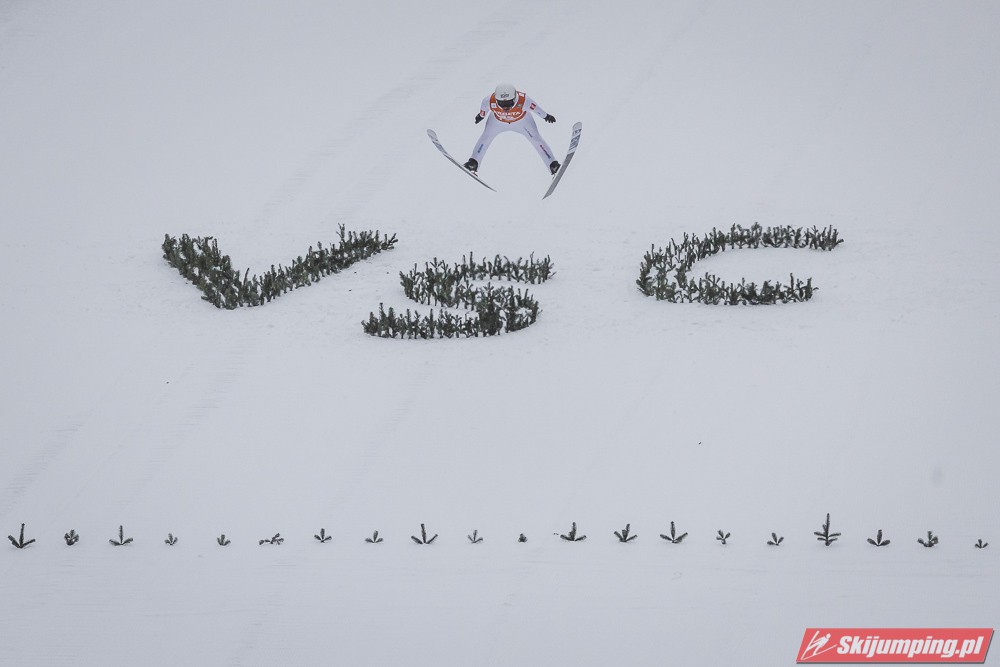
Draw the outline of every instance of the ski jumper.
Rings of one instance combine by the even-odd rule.
[[[486,119],[486,125],[470,157],[481,165],[486,152],[493,141],[500,133],[511,131],[521,134],[530,141],[547,167],[555,160],[551,148],[540,134],[534,119],[530,114],[533,113],[544,119],[548,114],[523,92],[517,91],[517,97],[513,106],[505,110],[497,102],[494,93],[484,99],[478,115]]]

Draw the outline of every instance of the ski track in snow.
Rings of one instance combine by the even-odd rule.
[[[150,400],[129,416],[135,419],[134,425],[121,430],[117,424],[122,414],[121,395],[142,396],[149,379],[140,373],[138,356],[124,370],[113,394],[101,396],[79,421],[56,431],[8,485],[0,515],[8,515],[23,510],[24,500],[39,480],[49,475],[60,477],[69,489],[77,479],[89,484],[105,484],[114,486],[118,509],[125,510],[134,503],[163,465],[173,457],[181,444],[187,442],[207,420],[211,419],[220,399],[228,395],[243,368],[253,356],[248,338],[239,338],[221,353],[225,360],[209,378],[200,380],[197,393],[178,397],[167,382],[156,399]],[[78,450],[86,450],[89,438],[116,440],[119,444],[99,456],[87,458],[78,455]],[[176,386],[198,373],[193,360],[174,381]],[[131,470],[127,477],[121,478],[116,471]],[[165,335],[153,345],[168,343]],[[60,508],[67,509],[65,502]]]

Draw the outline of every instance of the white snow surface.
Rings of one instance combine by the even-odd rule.
[[[1000,623],[1000,492],[997,487],[1000,386],[1000,230],[1000,3],[852,1],[420,2],[1,1],[0,6],[0,531],[37,540],[25,550],[0,547],[0,648],[3,664],[103,665],[792,665],[806,627],[997,627]],[[530,290],[542,304],[538,322],[526,330],[483,340],[405,341],[369,338],[359,324],[380,305],[427,310],[404,298],[397,275],[436,257],[455,263],[466,254],[552,257],[557,275]],[[835,227],[846,241],[834,251],[728,251],[695,267],[736,281],[812,277],[819,290],[808,304],[733,307],[657,302],[636,290],[640,260],[651,245],[754,221],[766,226]],[[258,273],[336,239],[337,225],[398,235],[397,247],[260,308],[219,311],[161,258],[164,234],[213,236],[238,267]],[[473,184],[435,151],[424,131],[432,127],[452,154],[464,161],[482,128],[471,122],[483,95],[509,79],[559,119],[540,129],[557,151],[565,150],[573,121],[585,124],[580,148],[557,192],[543,203],[548,173],[521,136],[500,136],[479,172],[498,194]],[[814,538],[827,512],[842,537],[828,549]],[[677,546],[659,538],[672,522],[689,537]],[[640,538],[625,546],[612,535],[628,522]],[[412,543],[422,522],[438,539],[429,547]],[[880,528],[893,544],[877,549],[866,542]],[[941,539],[933,550],[916,543],[930,529]],[[575,522],[586,542],[558,539]],[[132,545],[111,547],[121,524]],[[61,537],[72,528],[82,536],[72,548]],[[765,544],[773,531],[786,538],[778,549]],[[279,532],[283,545],[257,544]]]

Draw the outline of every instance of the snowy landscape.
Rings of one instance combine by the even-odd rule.
[[[984,1],[813,0],[470,3],[0,0],[0,531],[0,663],[15,665],[792,665],[807,627],[996,628],[1000,625],[1000,351],[1000,3]],[[551,258],[552,277],[525,288],[541,306],[536,323],[492,337],[415,340],[372,337],[361,326],[380,307],[429,312],[403,294],[399,275],[434,261],[458,263],[471,253],[478,259]],[[810,279],[817,292],[805,302],[734,306],[658,301],[636,287],[645,252],[754,223],[769,228],[837,230],[836,249],[731,249],[698,261],[691,272],[737,283]],[[257,275],[338,240],[339,227],[397,237],[394,246],[259,307],[216,308],[162,256],[165,236],[211,237],[241,274]],[[517,84],[558,120],[539,129],[561,158],[577,120],[584,124],[579,149],[554,195],[541,200],[551,178],[529,143],[512,133],[498,137],[478,173],[497,193],[471,182],[433,148],[428,129],[462,162],[482,130],[472,122],[481,100],[502,80]],[[816,539],[828,517],[835,542]]]

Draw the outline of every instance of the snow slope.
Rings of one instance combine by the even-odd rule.
[[[805,627],[996,627],[1000,622],[1000,495],[996,487],[1000,316],[997,261],[1000,164],[1000,5],[990,2],[636,2],[463,3],[0,2],[0,336],[0,529],[38,539],[28,549],[0,548],[0,636],[10,664],[576,664],[792,665]],[[417,342],[369,339],[359,325],[380,303],[406,309],[397,274],[435,257],[454,262],[470,251],[479,256],[552,256],[557,276],[532,290],[544,311],[536,326],[495,339]],[[657,303],[634,288],[642,255],[651,245],[755,221],[767,226],[835,226],[846,241],[832,253],[784,250],[729,252],[698,265],[731,280],[812,276],[820,290],[809,304],[737,308]],[[258,309],[217,311],[160,258],[163,234],[213,235],[235,264],[259,272],[336,238],[337,225],[398,234],[397,248]],[[527,143],[513,135],[498,138],[479,172],[499,193],[473,185],[435,152],[424,131],[433,127],[454,156],[464,159],[481,130],[471,122],[480,99],[501,80],[512,80],[559,119],[541,131],[561,151],[576,119],[585,123],[579,153],[556,194],[542,202],[547,173]],[[842,538],[828,549],[813,538],[828,511]],[[677,546],[658,539],[672,521],[690,536]],[[412,544],[422,522],[440,538],[428,548]],[[574,521],[589,539],[573,545],[558,538]],[[611,534],[628,523],[640,538],[624,546]],[[880,550],[865,543],[880,528],[893,544]],[[930,529],[942,539],[934,550],[915,543]],[[112,548],[120,524],[135,543]],[[60,537],[72,528],[83,537],[70,549]],[[786,538],[780,549],[764,544],[773,530]],[[726,547],[712,538],[720,528],[733,534]],[[324,545],[312,539],[322,526],[334,539]],[[257,545],[280,531],[284,545]]]

